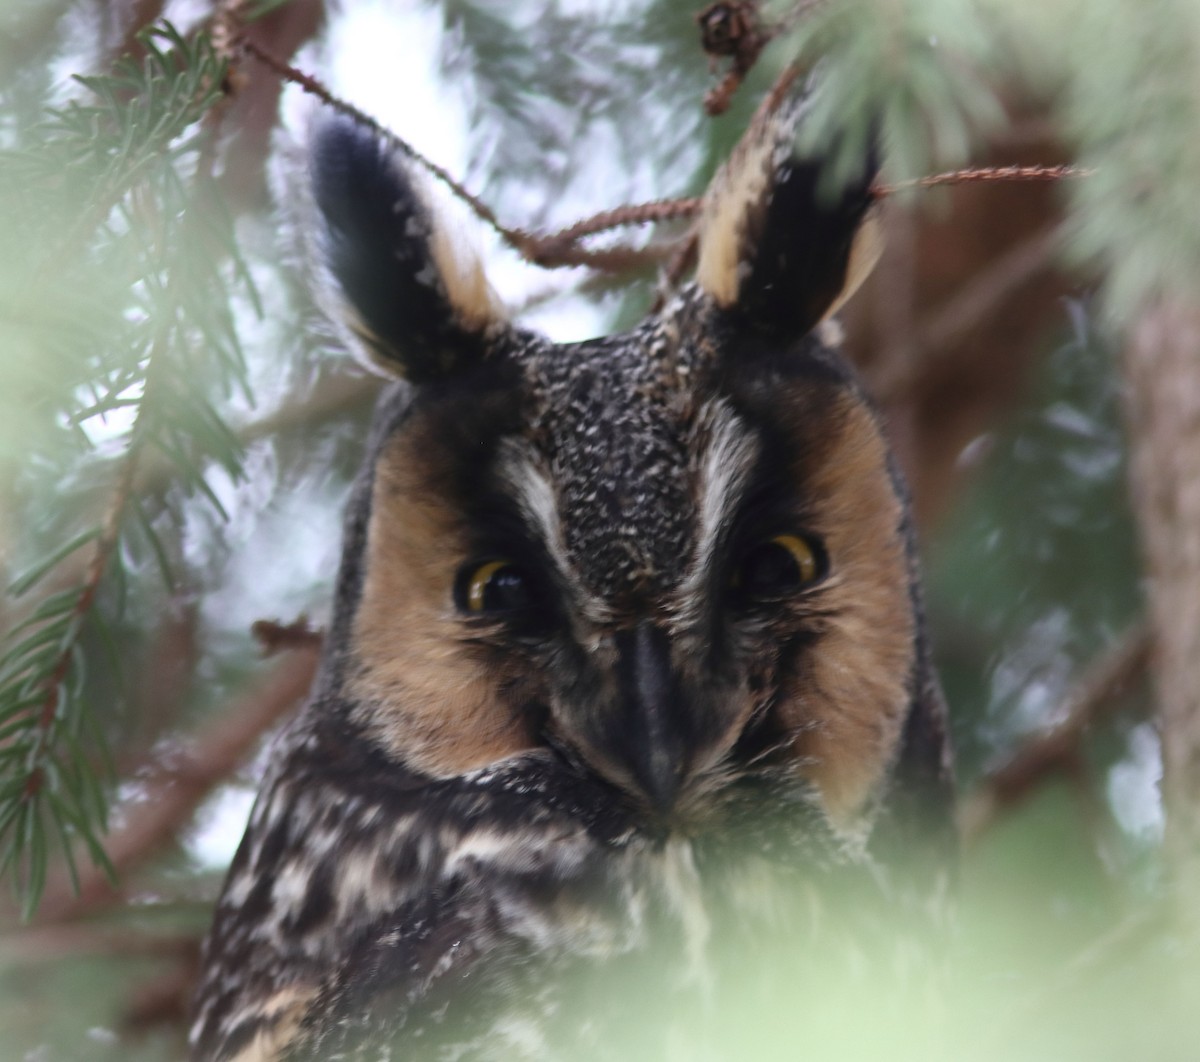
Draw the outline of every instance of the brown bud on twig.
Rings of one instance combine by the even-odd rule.
[[[306,614],[302,614],[290,624],[284,624],[277,620],[257,620],[251,626],[251,634],[259,644],[264,658],[268,658],[288,649],[308,647],[319,647],[323,639],[323,633],[311,628]]]
[[[732,61],[731,67],[719,84],[706,95],[704,104],[707,114],[714,116],[725,112],[733,95],[772,35],[763,29],[756,0],[726,0],[711,4],[696,15],[696,20],[700,28],[702,49],[709,55],[714,70],[718,58],[729,57]]]

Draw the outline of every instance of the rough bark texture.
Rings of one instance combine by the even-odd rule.
[[[1168,815],[1167,844],[1177,874],[1181,897],[1194,906],[1200,879],[1200,308],[1166,300],[1145,312],[1133,329],[1125,360],[1128,384],[1127,414],[1131,440],[1132,494],[1142,542],[1155,650],[1153,676],[1157,692],[1164,761],[1163,791]],[[1200,914],[1192,912],[1193,925],[1200,924]]]

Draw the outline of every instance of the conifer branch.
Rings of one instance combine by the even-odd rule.
[[[1042,782],[1078,752],[1080,742],[1087,729],[1147,667],[1152,649],[1152,639],[1149,623],[1142,621],[1133,625],[1086,667],[1067,697],[1064,719],[1052,728],[1032,736],[1012,753],[1004,764],[992,771],[963,805],[960,814],[961,829],[967,842],[977,840],[996,819],[1002,809],[1011,807],[1023,800]]]
[[[108,626],[120,613],[119,595],[100,608],[107,576],[124,581],[119,547],[137,504],[136,484],[144,452],[152,446],[172,456],[181,479],[205,491],[201,460],[211,456],[236,475],[239,457],[233,437],[189,375],[200,357],[211,363],[218,380],[245,386],[245,370],[228,300],[227,262],[235,280],[247,280],[218,204],[209,196],[227,65],[203,34],[187,40],[166,23],[140,33],[143,61],[122,60],[110,75],[77,79],[93,99],[50,112],[35,148],[8,152],[16,183],[0,190],[14,197],[14,223],[31,231],[30,245],[52,249],[0,307],[9,321],[20,321],[44,345],[58,341],[51,331],[58,315],[42,310],[63,289],[82,292],[88,314],[63,341],[66,392],[59,402],[86,451],[91,442],[81,427],[90,417],[123,407],[133,412],[133,422],[101,520],[38,562],[8,589],[19,598],[42,584],[85,545],[91,552],[79,583],[44,596],[0,642],[0,872],[10,872],[27,917],[36,906],[46,881],[51,837],[58,841],[70,880],[79,882],[74,850],[81,843],[102,872],[112,871],[99,839],[107,821],[107,778],[95,765],[106,760],[105,737],[84,676],[94,665],[93,635],[109,642]],[[159,556],[164,553],[145,520],[142,530]],[[92,399],[80,410],[76,394],[86,387]],[[108,298],[87,302],[89,292],[101,293],[111,284]],[[117,654],[112,652],[108,669],[117,672]]]

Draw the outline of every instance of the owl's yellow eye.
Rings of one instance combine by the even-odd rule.
[[[754,546],[745,553],[733,573],[730,584],[733,589],[750,598],[775,598],[794,592],[817,581],[824,573],[824,556],[817,542],[803,536],[785,533],[774,536]]]
[[[532,588],[528,579],[520,567],[505,559],[494,559],[462,569],[456,587],[456,602],[463,611],[477,614],[518,612],[528,608],[533,602]]]

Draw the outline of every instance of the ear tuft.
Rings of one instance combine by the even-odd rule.
[[[873,150],[857,177],[839,189],[826,188],[824,159],[806,157],[798,153],[796,132],[804,107],[803,100],[791,100],[772,113],[760,114],[708,189],[701,224],[697,282],[721,308],[736,313],[756,329],[784,339],[798,338],[836,310],[868,275],[880,251],[876,225],[868,215],[874,202],[871,188],[879,165]]]
[[[310,169],[314,198],[323,221],[322,255],[338,298],[333,314],[351,335],[355,349],[375,367],[418,383],[451,373],[483,357],[487,332],[506,320],[476,255],[457,245],[446,223],[430,208],[421,176],[400,150],[354,120],[340,115],[321,121],[311,138]]]

